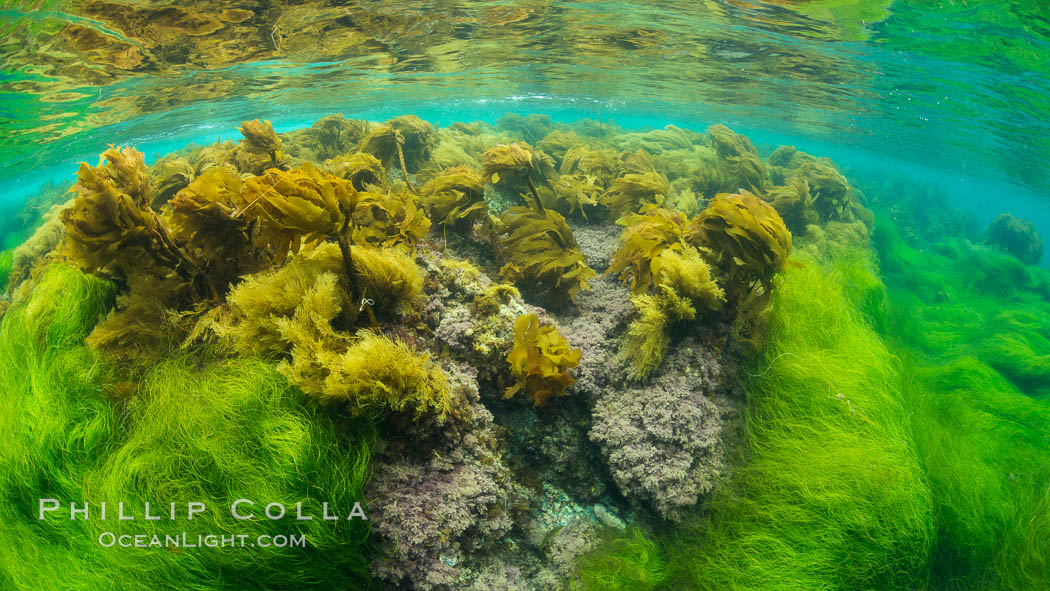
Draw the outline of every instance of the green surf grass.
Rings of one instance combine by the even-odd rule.
[[[13,261],[13,249],[0,251],[0,294],[6,291],[9,280],[10,273],[12,269]]]
[[[1047,289],[1050,277],[1044,270],[1024,266],[1011,257],[959,242],[948,242],[923,252],[905,246],[890,223],[880,219],[874,236],[893,304],[890,322],[892,342],[907,362],[905,398],[912,415],[913,437],[934,495],[938,533],[931,562],[932,589],[963,590],[1004,589],[1017,590],[1050,589],[1050,413],[1050,293]]]
[[[744,459],[729,488],[713,500],[708,517],[680,530],[668,545],[674,581],[669,588],[717,590],[914,589],[926,585],[928,560],[935,536],[933,521],[934,502],[909,435],[908,412],[901,403],[901,366],[873,328],[885,319],[885,295],[863,255],[842,259],[826,270],[811,262],[788,270],[776,288],[769,341],[757,368],[749,380]]]
[[[363,496],[372,432],[366,427],[337,424],[263,361],[241,360],[199,366],[175,357],[149,370],[136,385],[124,382],[81,342],[113,300],[110,285],[67,267],[54,266],[42,277],[28,303],[10,309],[0,327],[0,499],[0,588],[41,590],[222,589],[324,588],[357,589],[369,587],[366,521],[321,521],[322,501],[344,516]],[[121,534],[198,534],[273,535],[306,534],[306,548],[102,548],[97,538],[105,531]],[[143,521],[140,508],[145,500],[166,510],[170,502],[203,501],[208,510],[191,521]],[[264,503],[282,502],[292,513],[297,502],[316,517],[311,521],[261,519]],[[256,519],[236,522],[228,513],[229,504],[240,497],[256,501]],[[94,520],[69,520],[68,502],[92,502]],[[38,498],[60,498],[66,509],[37,520]],[[138,508],[138,520],[117,522],[112,513],[119,501]],[[98,520],[97,503],[109,503],[110,519]],[[121,397],[121,386],[136,390],[133,396]]]
[[[908,247],[882,219],[874,237],[887,287],[876,276],[864,253],[842,253],[825,269],[813,264],[787,271],[778,287],[768,346],[749,380],[744,458],[729,488],[713,500],[706,516],[678,530],[665,542],[674,579],[667,589],[837,589],[1020,590],[1050,589],[1050,363],[1050,275],[1010,258],[963,242],[948,241],[922,252]]]
[[[579,579],[575,584],[570,586],[571,591],[653,591],[667,581],[666,563],[655,541],[648,536],[641,528],[632,526],[625,530],[608,530],[597,547],[583,556],[578,563],[577,572]]]

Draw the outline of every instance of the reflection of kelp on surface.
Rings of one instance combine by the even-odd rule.
[[[336,6],[323,2],[292,3],[248,1],[234,7],[207,0],[171,6],[112,1],[64,4],[59,10],[37,4],[0,32],[6,71],[20,74],[0,84],[0,88],[21,93],[21,111],[33,116],[3,124],[5,135],[23,141],[26,148],[39,141],[232,96],[252,100],[290,89],[331,88],[336,94],[345,90],[332,80],[350,80],[394,88],[398,81],[386,74],[434,75],[435,86],[460,89],[461,80],[447,81],[447,76],[494,68],[493,80],[516,80],[515,69],[533,64],[537,54],[545,56],[545,66],[567,95],[579,93],[580,73],[558,64],[584,60],[598,72],[612,67],[634,73],[623,76],[654,93],[686,86],[696,88],[713,103],[724,101],[727,91],[735,98],[755,90],[753,82],[735,74],[741,60],[772,78],[820,83],[817,90],[796,91],[793,84],[782,89],[801,103],[843,104],[842,95],[819,90],[830,81],[847,83],[856,76],[838,60],[806,45],[783,45],[774,55],[757,40],[745,40],[731,32],[744,14],[714,2],[685,5],[663,3],[660,9],[678,17],[652,20],[649,7],[631,6],[607,13],[543,2],[526,5],[494,6],[455,3],[439,6],[413,0],[396,6],[373,3]],[[532,144],[546,133],[519,115],[502,126]],[[493,86],[491,94],[508,95],[508,86]],[[796,29],[801,32],[818,22],[810,18]],[[687,56],[686,60],[666,60],[668,54]],[[324,68],[300,68],[311,63],[324,63]]]

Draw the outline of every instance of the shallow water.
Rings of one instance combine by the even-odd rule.
[[[1050,235],[1050,9],[1042,3],[987,0],[723,0],[636,2],[142,2],[17,0],[0,5],[0,139],[5,151],[0,178],[0,434],[12,443],[0,456],[0,519],[14,524],[0,542],[0,587],[16,589],[250,588],[545,589],[1050,589],[1050,261],[1039,239]],[[209,504],[204,524],[35,519],[40,498],[95,503]],[[182,533],[306,534],[307,549],[103,548],[106,532],[152,535]],[[229,505],[244,497],[323,514],[326,501],[345,517],[356,500],[366,503],[373,525],[230,519]]]

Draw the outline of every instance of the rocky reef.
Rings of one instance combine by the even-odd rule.
[[[591,589],[593,573],[579,566],[610,560],[644,560],[648,570],[658,566],[644,531],[683,522],[724,486],[737,458],[744,404],[742,369],[764,346],[771,298],[794,248],[819,256],[834,245],[866,246],[873,217],[833,163],[786,147],[762,157],[748,139],[718,125],[701,134],[675,127],[629,132],[611,124],[554,124],[540,116],[438,127],[411,115],[373,123],[334,115],[306,129],[278,135],[267,121],[246,121],[240,141],[190,147],[148,165],[135,147],[110,147],[96,165],[82,164],[68,202],[55,204],[6,262],[5,325],[22,322],[48,295],[55,270],[104,287],[97,314],[70,343],[105,367],[96,404],[135,409],[144,395],[143,377],[170,358],[202,368],[248,360],[331,424],[332,436],[357,453],[355,472],[372,526],[368,546],[354,547],[368,574],[392,589]],[[237,486],[221,474],[198,486]],[[324,441],[290,438],[307,453]],[[615,547],[624,554],[594,554]],[[11,430],[31,428],[17,419]]]

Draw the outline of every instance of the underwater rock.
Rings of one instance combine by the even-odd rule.
[[[478,370],[482,380],[493,380],[509,369],[505,359],[514,342],[514,322],[520,315],[539,311],[524,303],[518,290],[510,285],[494,281],[472,264],[432,250],[422,250],[420,254],[424,271],[431,280],[426,281],[426,302],[423,307],[423,319],[433,332],[435,341]],[[493,395],[498,399],[502,396],[502,390]]]
[[[514,528],[518,515],[532,504],[533,494],[516,482],[503,462],[491,413],[479,403],[477,384],[470,371],[452,370],[451,381],[458,407],[449,420],[436,419],[419,430],[437,439],[429,456],[402,449],[405,442],[391,441],[375,460],[374,478],[365,491],[372,500],[369,506],[374,532],[380,536],[382,555],[373,562],[373,573],[392,583],[404,583],[419,591],[453,591],[466,588],[480,577],[490,578],[496,576],[490,569],[504,567],[503,556],[512,550],[507,538]]]
[[[560,580],[573,580],[578,560],[598,545],[601,539],[602,524],[586,517],[580,517],[574,519],[564,526],[558,526],[547,531],[540,543],[545,555],[549,559],[552,569]],[[594,513],[599,513],[601,505],[596,505]]]
[[[615,494],[599,450],[589,439],[591,424],[590,404],[576,396],[540,408],[523,405],[511,408],[501,408],[496,420],[505,431],[503,438],[507,448],[507,458],[523,482],[541,482],[545,496],[530,517],[547,531],[554,527],[563,526],[571,519],[588,514],[588,505],[605,501]]]
[[[608,222],[603,222],[594,224],[577,225],[573,230],[579,247],[589,266],[595,269],[605,269],[609,266],[617,245],[621,232],[620,228]]]
[[[601,449],[614,480],[622,493],[631,500],[647,503],[664,518],[676,519],[682,516],[681,510],[693,505],[703,496],[711,492],[723,476],[728,466],[724,433],[739,411],[740,400],[727,394],[733,387],[734,365],[717,351],[688,338],[676,346],[663,367],[653,379],[644,385],[625,390],[610,390],[599,396],[594,405],[591,438]]]
[[[617,356],[617,349],[610,344],[618,342],[634,310],[630,302],[630,295],[627,288],[607,278],[598,278],[592,284],[592,289],[582,293],[572,314],[563,313],[555,315],[560,330],[570,342],[581,351],[579,366],[575,370],[576,382],[573,386],[573,391],[589,399],[597,396],[617,380],[620,373],[620,361]]]
[[[1032,221],[1015,217],[1008,213],[1004,213],[994,220],[988,230],[987,243],[996,245],[1002,250],[1014,256],[1023,263],[1029,265],[1036,265],[1041,260],[1043,251],[1043,243]]]

